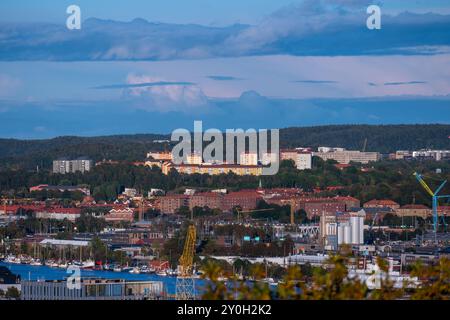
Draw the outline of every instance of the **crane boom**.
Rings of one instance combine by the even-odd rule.
[[[415,174],[413,174],[422,186],[431,196],[435,196],[435,194],[423,179],[421,175],[416,172],[413,173]]]
[[[188,228],[183,252],[179,260],[180,276],[183,277],[187,277],[192,276],[193,260],[195,253],[196,230],[194,225],[190,225]]]

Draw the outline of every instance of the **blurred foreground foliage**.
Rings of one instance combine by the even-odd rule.
[[[264,264],[252,264],[250,277],[246,279],[240,279],[230,271],[225,271],[218,262],[210,260],[204,265],[202,278],[209,280],[202,295],[202,299],[211,300],[269,300],[273,299],[290,300],[388,300],[404,299],[425,300],[450,300],[450,260],[442,257],[436,265],[427,265],[415,264],[410,277],[417,277],[420,282],[419,286],[411,286],[411,282],[404,281],[402,288],[396,288],[393,281],[388,274],[388,263],[381,258],[377,258],[377,265],[382,273],[377,289],[370,290],[365,283],[349,275],[348,265],[349,255],[334,255],[329,258],[323,267],[313,267],[312,275],[304,275],[300,267],[296,265],[288,267],[284,276],[275,289],[271,289],[265,278],[266,274]]]

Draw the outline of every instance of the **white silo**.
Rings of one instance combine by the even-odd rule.
[[[345,224],[344,225],[344,241],[343,243],[347,244],[351,244],[352,238],[352,233],[351,226],[347,223]]]
[[[351,233],[351,244],[359,244],[360,235],[359,228],[359,218],[357,215],[353,215],[350,217]]]
[[[359,237],[359,244],[364,244],[364,221],[365,215],[363,216],[360,215],[359,218],[359,230],[360,228]]]
[[[345,226],[341,223],[342,224],[339,224],[337,236],[338,238],[338,244],[340,245],[344,243],[344,230]]]
[[[364,224],[365,212],[366,211],[362,210],[356,213],[352,213],[350,217],[351,231],[352,229],[351,242],[353,244],[363,244],[364,242]]]

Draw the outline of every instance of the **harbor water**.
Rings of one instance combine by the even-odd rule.
[[[126,272],[121,272],[105,271],[81,269],[81,278],[121,279],[128,281],[163,281],[166,291],[170,296],[175,294],[176,277],[168,276],[161,276],[153,273],[147,274],[143,273],[139,274],[134,274]],[[24,264],[17,264],[2,262],[0,260],[0,266],[5,266],[13,273],[20,276],[22,280],[64,280],[72,274],[67,272],[67,270],[62,268],[53,268],[46,266],[35,266]],[[205,280],[201,279],[196,279],[195,284],[196,282],[197,293],[200,292]]]

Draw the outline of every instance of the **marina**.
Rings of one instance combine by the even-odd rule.
[[[163,281],[166,292],[169,296],[175,294],[176,277],[172,276],[167,276],[160,272],[158,274],[154,273],[140,273],[120,272],[86,269],[80,269],[80,274],[82,279],[98,278],[105,279],[121,279],[129,281]],[[22,280],[40,281],[53,280],[66,280],[73,272],[68,273],[67,269],[51,267],[44,265],[39,266],[28,264],[19,264],[0,261],[0,266],[5,266],[13,273],[20,276]],[[196,285],[197,291],[200,290],[204,283],[203,279],[196,279]]]

